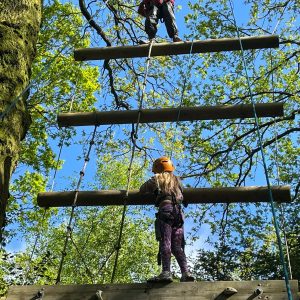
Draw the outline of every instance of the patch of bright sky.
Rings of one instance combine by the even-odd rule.
[[[74,157],[78,156],[76,148],[79,150],[81,146],[74,145],[72,150],[68,149],[68,153],[64,164],[64,168],[63,172],[69,174],[73,172],[78,172],[73,170],[76,168],[76,170],[80,170],[79,164],[81,163],[74,161]],[[247,6],[243,6],[242,1],[234,1],[235,14],[238,15],[238,25],[242,24],[248,21],[249,17],[249,10],[247,10]],[[184,17],[187,13],[188,9],[188,5],[180,4],[183,9],[176,9],[176,18],[179,30],[183,36],[186,32],[186,25],[184,21]],[[158,35],[161,36],[166,37],[166,30],[164,24],[159,25]],[[77,1],[71,1],[74,5],[78,6]],[[121,136],[122,132],[120,131],[115,133],[116,135],[120,134]],[[86,172],[86,174],[90,174],[96,170],[91,170],[91,172]],[[92,129],[86,128],[87,132],[92,131]],[[92,64],[98,65],[98,63],[92,62]],[[191,3],[195,3],[198,1],[191,1]],[[96,168],[94,164],[91,168]],[[81,130],[76,131],[80,134]],[[104,99],[104,101],[109,101],[108,99]],[[179,4],[179,0],[175,3]],[[86,176],[85,180],[89,180]],[[68,1],[62,1],[65,2],[70,2]],[[88,176],[93,176],[91,175],[85,175]],[[90,168],[89,166],[86,168]],[[103,101],[103,99],[100,100]]]
[[[243,26],[249,19],[249,7],[245,6],[242,1],[233,1],[235,17],[237,18],[237,26]],[[179,3],[177,0],[176,4],[180,4],[182,8],[176,10],[176,18],[180,33],[183,35],[186,33],[186,25],[184,21],[184,17],[186,14],[189,6]],[[76,164],[73,160],[76,155],[72,155],[77,153],[75,149],[73,150],[68,150],[69,152],[65,161],[64,168],[64,172],[69,173],[70,168],[74,168]],[[164,24],[160,24],[158,31],[158,36],[166,36],[166,32]],[[263,176],[258,176],[260,177],[255,178],[255,182],[257,185],[259,181],[265,182]],[[257,174],[262,174],[262,165],[260,170],[258,170]],[[78,5],[77,1],[72,1],[73,4],[77,6]],[[91,172],[95,171],[95,165],[90,168],[94,168]],[[198,1],[191,1],[192,4]],[[274,28],[277,24],[275,20]],[[61,1],[64,2],[71,2],[69,1]],[[75,147],[81,148],[79,146],[74,146]],[[75,169],[78,169],[77,165]],[[84,179],[88,181],[88,178]],[[88,174],[88,172],[85,173]]]

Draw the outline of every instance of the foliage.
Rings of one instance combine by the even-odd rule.
[[[259,120],[264,152],[267,158],[268,173],[273,184],[291,184],[294,203],[284,205],[284,214],[285,224],[279,220],[280,210],[277,208],[277,220],[280,226],[287,234],[296,231],[288,225],[291,214],[299,216],[298,176],[297,163],[299,159],[298,135],[299,91],[295,83],[299,83],[298,68],[298,55],[299,25],[292,16],[299,11],[299,4],[293,1],[270,3],[270,1],[247,1],[245,9],[250,11],[248,23],[239,24],[242,35],[256,35],[273,33],[275,27],[282,43],[279,50],[251,51],[243,53],[247,67],[254,102],[283,102],[286,117],[267,120]],[[200,277],[208,277],[216,279],[238,277],[242,279],[265,278],[283,278],[282,268],[274,267],[281,265],[278,252],[277,241],[272,222],[269,205],[235,205],[205,207],[201,210],[206,213],[206,218],[202,218],[199,226],[205,222],[210,224],[214,239],[207,239],[207,246],[215,250],[201,249],[194,269]],[[186,166],[188,177],[198,177],[196,184],[203,186],[207,181],[209,185],[238,186],[260,181],[261,163],[262,159],[256,133],[252,123],[243,121],[237,122],[227,121],[205,122],[194,127],[185,142],[186,149],[190,151],[191,163]],[[214,103],[227,104],[250,103],[250,95],[241,58],[239,53],[207,55],[204,65],[209,67],[208,71],[202,73],[201,66],[197,69],[202,76],[193,86],[194,90],[199,91],[192,94],[202,96],[202,101],[207,105]],[[201,22],[196,17],[198,13],[187,15],[186,20],[191,26],[196,26],[200,35],[207,37],[223,37],[237,34],[228,0],[219,2],[217,7],[213,1],[198,1],[194,4],[190,3],[192,9],[199,12]],[[298,274],[297,261],[292,255],[291,260],[293,275]],[[216,259],[221,267],[213,270],[211,266],[217,266]],[[290,250],[292,254],[295,249],[291,247]],[[293,237],[289,243],[294,244]],[[283,234],[281,237],[284,245]],[[278,23],[274,23],[278,18]]]
[[[43,210],[32,210],[38,191],[46,190],[54,170],[67,164],[75,149],[81,149],[76,158],[84,160],[91,135],[90,129],[76,130],[72,128],[58,130],[55,124],[57,112],[123,109],[139,109],[145,71],[145,59],[129,59],[111,60],[104,63],[75,63],[69,53],[75,47],[137,44],[139,38],[144,36],[141,17],[136,14],[137,1],[118,1],[85,1],[85,7],[101,30],[89,26],[77,9],[69,4],[61,4],[57,1],[45,6],[43,27],[41,33],[38,58],[33,73],[34,87],[31,92],[29,103],[33,124],[24,143],[19,167],[12,185],[12,199],[10,208],[11,236],[22,233],[27,243],[27,249],[19,255],[25,269],[38,227],[42,228],[43,238],[39,243],[38,251],[34,254],[31,268],[37,267],[36,272],[30,272],[29,283],[54,283],[61,256],[69,211],[61,209],[48,212],[42,222]],[[251,94],[255,103],[283,102],[285,111],[284,117],[258,119],[271,184],[291,185],[293,202],[284,205],[283,211],[276,209],[280,227],[284,229],[290,246],[290,256],[294,278],[299,278],[299,133],[299,22],[297,18],[300,8],[298,1],[260,1],[244,0],[243,13],[238,19],[241,36],[250,36],[278,33],[281,43],[279,49],[247,51],[243,53],[249,78],[245,77],[245,68],[240,51],[153,58],[150,65],[142,106],[148,108],[191,106],[251,103]],[[139,124],[138,132],[132,131],[137,127],[115,125],[98,128],[91,160],[93,175],[86,174],[87,181],[80,188],[99,189],[126,189],[129,165],[132,153],[132,136],[137,136],[130,188],[137,188],[146,176],[151,160],[162,154],[172,155],[177,173],[185,177],[185,184],[193,187],[224,186],[265,185],[260,147],[253,119],[184,122],[173,124]],[[282,278],[278,248],[269,204],[255,203],[251,204],[208,204],[189,207],[187,223],[192,222],[192,230],[187,234],[189,243],[197,242],[203,225],[209,225],[209,235],[203,243],[196,243],[198,252],[193,269],[199,279],[275,279]],[[109,282],[112,271],[114,254],[105,264],[107,257],[115,248],[123,208],[110,207],[101,209],[76,209],[75,224],[64,265],[62,277],[64,283]],[[149,229],[153,215],[149,210],[134,208],[128,211],[123,234],[123,241],[116,278],[117,282],[142,281],[157,270],[155,264],[155,240]],[[229,1],[193,0],[183,7],[185,26],[181,31],[186,40],[231,37],[237,36]],[[65,178],[63,174],[57,177],[62,189],[73,190],[78,177]],[[66,147],[67,154],[57,162],[56,147],[58,143]],[[163,27],[159,32],[158,40],[167,39]],[[76,169],[78,162],[73,162],[72,169],[69,174]],[[40,274],[39,266],[42,261],[45,267]],[[251,87],[249,92],[248,79]]]

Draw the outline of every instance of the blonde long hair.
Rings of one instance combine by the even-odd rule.
[[[177,198],[181,198],[181,184],[179,178],[176,176],[171,172],[163,172],[161,173],[156,173],[155,175],[156,181],[159,187],[160,191],[164,194],[169,195],[173,195]]]

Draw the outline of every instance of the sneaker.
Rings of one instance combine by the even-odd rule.
[[[195,282],[195,278],[192,276],[190,272],[184,272],[182,275],[181,280],[180,278],[180,282]]]
[[[173,38],[173,42],[182,42],[182,38],[181,40],[178,36],[174,36]]]
[[[151,38],[153,39],[146,40],[142,39],[137,42],[141,45],[148,44],[150,44],[152,41],[152,43],[156,43],[157,42],[155,38]]]
[[[147,280],[147,282],[162,282],[169,283],[173,281],[172,277],[171,272],[167,271],[163,271],[160,275],[156,276],[154,276],[154,277]]]

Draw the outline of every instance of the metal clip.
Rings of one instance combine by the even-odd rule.
[[[236,289],[232,287],[228,287],[226,288],[218,295],[213,299],[216,300],[223,300],[227,299],[238,292],[237,289]]]
[[[98,300],[103,300],[102,295],[103,291],[99,290],[96,292],[96,296]]]
[[[261,295],[263,293],[263,289],[261,288],[257,288],[256,290],[255,288],[254,295],[256,296]]]
[[[238,292],[235,288],[231,287],[227,287],[227,289],[226,287],[222,293],[227,296],[235,294]]]
[[[45,288],[43,288],[39,290],[35,296],[30,299],[31,300],[42,300],[45,292],[44,289]]]

